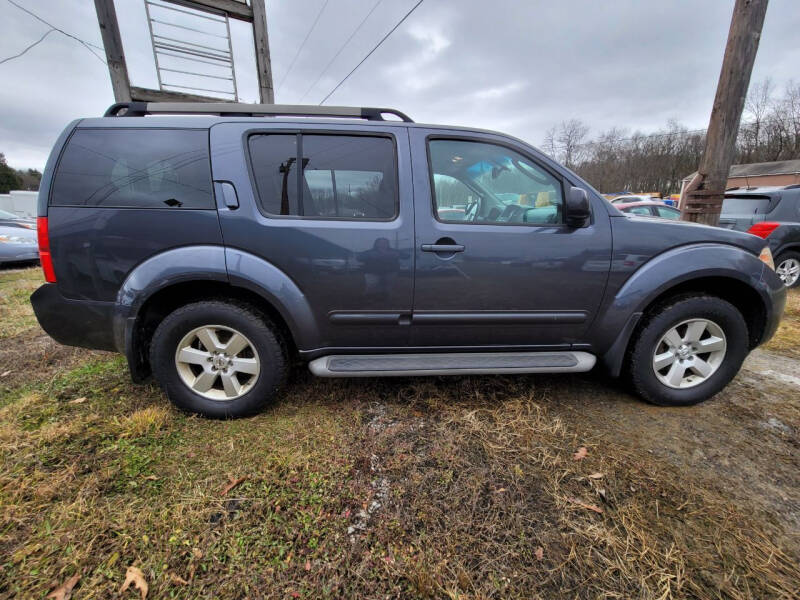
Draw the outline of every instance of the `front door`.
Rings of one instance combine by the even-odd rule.
[[[611,237],[608,214],[595,204],[592,222],[587,228],[571,228],[564,223],[564,196],[571,182],[524,147],[499,135],[485,134],[454,135],[453,131],[410,128],[414,174],[416,234],[415,247],[416,263],[411,345],[430,347],[562,348],[581,341],[602,298],[610,265]]]
[[[413,232],[413,208],[408,139],[404,126],[330,125],[324,129],[289,123],[274,123],[268,129],[254,122],[221,124],[211,127],[212,166],[215,181],[229,182],[237,189],[239,207],[218,206],[225,245],[247,251],[279,269],[298,286],[312,308],[318,339],[306,351],[322,348],[355,348],[365,346],[403,346],[407,345],[412,298]]]

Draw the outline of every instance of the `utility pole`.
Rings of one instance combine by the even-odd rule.
[[[706,143],[697,174],[684,189],[681,199],[682,219],[717,226],[730,168],[735,154],[735,146],[752,70],[757,51],[767,7],[768,0],[736,0],[717,89],[706,138]]]
[[[130,83],[115,9],[113,0],[95,0],[95,6],[104,47],[114,95],[116,102],[127,102],[131,101]]]

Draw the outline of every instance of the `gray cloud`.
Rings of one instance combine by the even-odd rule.
[[[673,118],[694,129],[706,126],[721,63],[733,1],[674,0],[666,2],[566,0],[562,1],[462,0],[426,0],[388,41],[330,98],[329,104],[394,106],[423,122],[467,125],[501,130],[539,144],[547,128],[563,119],[580,117],[596,131],[616,126],[651,132]],[[22,57],[0,66],[0,149],[14,167],[42,167],[53,141],[70,119],[101,114],[113,100],[106,67],[76,42],[56,33]],[[373,0],[330,0],[315,31],[277,94],[277,102],[296,103],[373,4]],[[795,0],[771,0],[753,78],[771,77],[779,87],[798,75],[800,15]],[[280,82],[324,0],[280,2],[267,2],[274,80]],[[304,100],[318,103],[413,4],[413,0],[384,0],[351,43]],[[26,0],[25,5],[58,26],[90,42],[102,45],[91,0]],[[131,68],[143,83],[153,79],[139,0],[117,0]],[[0,0],[0,58],[14,54],[46,32],[46,27],[13,6]],[[234,32],[240,47],[248,47],[240,32]]]

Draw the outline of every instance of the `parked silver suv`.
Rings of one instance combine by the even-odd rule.
[[[800,285],[800,183],[783,187],[753,187],[744,189],[734,188],[726,192],[720,219],[720,226],[754,234],[767,240],[774,259],[777,273],[787,287],[792,288]]]

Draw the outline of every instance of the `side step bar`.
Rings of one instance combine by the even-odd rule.
[[[309,368],[314,375],[325,377],[425,376],[430,375],[487,374],[582,372],[591,370],[597,358],[589,353],[577,351],[560,351],[556,352],[506,352],[472,353],[396,354],[368,355],[331,355],[318,358],[309,363]]]

